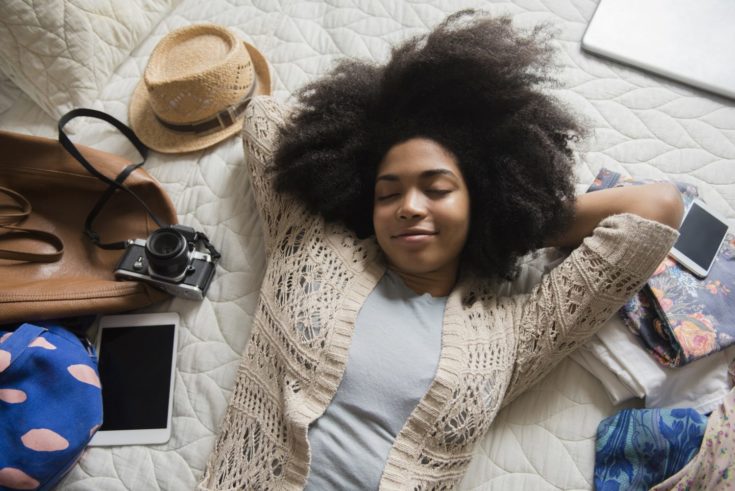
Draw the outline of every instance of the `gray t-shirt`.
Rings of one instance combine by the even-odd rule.
[[[435,375],[441,351],[441,336],[446,297],[433,297],[428,293],[420,295],[410,290],[396,273],[388,271],[367,298],[358,315],[344,376],[333,399],[323,415],[310,426],[308,434],[311,450],[311,465],[305,491],[352,490],[376,490],[378,486],[392,444],[412,411],[427,391]]]

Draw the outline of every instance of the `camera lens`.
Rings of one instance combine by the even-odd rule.
[[[179,232],[170,228],[162,228],[153,232],[147,240],[145,249],[150,269],[155,273],[160,276],[175,278],[179,277],[185,272],[188,265],[188,251],[186,238]]]

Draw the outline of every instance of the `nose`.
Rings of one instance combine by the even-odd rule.
[[[400,202],[397,211],[397,215],[399,219],[404,220],[415,218],[420,218],[426,215],[425,204],[420,194],[416,191],[411,191],[405,192]]]

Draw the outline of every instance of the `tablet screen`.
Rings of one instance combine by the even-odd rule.
[[[99,369],[102,386],[103,408],[103,431],[157,429],[167,427],[169,392],[171,385],[173,348],[175,325],[146,325],[126,327],[103,328],[101,333]]]
[[[718,250],[724,236],[727,232],[728,226],[699,206],[694,202],[688,212],[680,228],[680,235],[674,247],[684,254],[703,269],[707,270]]]

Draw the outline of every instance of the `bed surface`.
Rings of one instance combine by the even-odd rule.
[[[427,30],[447,14],[470,5],[512,15],[519,27],[549,21],[556,27],[562,87],[553,90],[596,130],[583,147],[577,171],[580,191],[590,182],[601,166],[639,177],[670,178],[697,184],[702,198],[728,218],[730,225],[735,227],[735,102],[583,53],[579,43],[596,6],[596,0],[517,0],[504,2],[356,0],[313,2],[303,0],[261,1],[177,1],[156,28],[115,71],[100,93],[97,107],[127,122],[127,102],[145,67],[150,52],[165,33],[183,25],[204,21],[230,26],[241,37],[257,46],[272,64],[275,96],[285,101],[294,90],[328,70],[336,59],[345,56],[384,60],[392,43]],[[90,448],[59,489],[70,490],[193,490],[201,475],[228,401],[241,351],[247,339],[264,268],[262,237],[244,166],[240,139],[232,138],[205,151],[175,156],[153,154],[145,167],[164,184],[179,212],[179,221],[205,231],[223,255],[207,298],[202,303],[175,299],[149,310],[180,312],[181,322],[175,392],[173,437],[166,445]],[[544,383],[528,392],[503,411],[479,446],[460,490],[590,489],[594,459],[594,433],[600,420],[622,408],[612,406],[598,381],[569,359],[552,372]],[[55,138],[55,121],[4,78],[0,82],[0,128]],[[74,141],[126,155],[130,149],[105,123],[88,121],[72,127]]]

